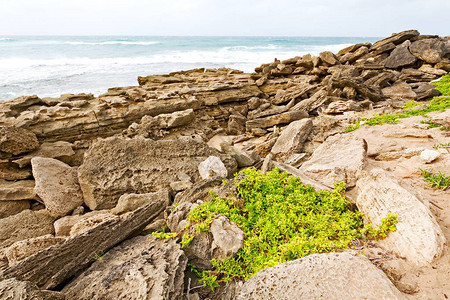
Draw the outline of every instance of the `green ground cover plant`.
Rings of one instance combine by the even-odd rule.
[[[446,176],[446,174],[441,172],[435,173],[432,172],[427,170],[420,169],[424,178],[423,180],[431,185],[431,187],[440,188],[438,189],[447,190],[450,186],[450,176]]]
[[[298,178],[274,169],[267,173],[261,173],[253,167],[240,172],[237,178],[243,178],[234,182],[240,196],[238,200],[234,200],[223,198],[213,195],[213,201],[206,202],[188,213],[191,226],[196,226],[197,232],[208,230],[213,219],[220,215],[224,215],[242,229],[246,236],[243,247],[234,258],[220,261],[212,260],[213,270],[197,272],[203,283],[213,288],[217,286],[219,282],[227,282],[236,277],[246,279],[263,269],[311,254],[331,252],[341,249],[348,248],[352,241],[363,238],[370,239],[380,239],[385,237],[389,231],[395,231],[398,220],[395,215],[388,215],[378,226],[374,227],[370,224],[364,228],[362,218],[363,214],[359,210],[354,210],[344,195],[346,185],[342,183],[336,184],[333,192],[323,191],[316,191],[311,187],[304,185]]]
[[[414,108],[422,104],[420,102],[412,101],[407,102],[401,110],[397,113],[381,114],[382,115],[377,114],[370,118],[364,118],[354,125],[349,125],[346,130],[346,132],[350,132],[359,128],[361,124],[370,125],[370,126],[382,124],[395,124],[399,122],[399,119],[415,116],[419,116],[428,117],[427,114],[434,111],[443,111],[450,108],[450,75],[445,75],[441,80],[433,83],[443,96],[435,97],[427,103],[425,108]],[[429,128],[441,127],[426,121],[424,123],[429,124]],[[448,130],[446,127],[442,130]]]

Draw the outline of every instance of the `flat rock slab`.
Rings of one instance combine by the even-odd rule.
[[[0,201],[8,201],[34,199],[36,198],[36,194],[34,190],[35,185],[35,181],[33,180],[10,181],[0,180]]]
[[[127,193],[135,193],[140,194],[154,192],[169,187],[170,182],[177,181],[178,173],[185,173],[195,181],[200,180],[197,165],[211,155],[221,158],[227,169],[229,174],[234,174],[237,168],[236,160],[230,156],[221,154],[216,150],[209,147],[206,143],[188,138],[181,138],[177,140],[166,140],[154,141],[149,139],[139,138],[130,139],[118,137],[112,137],[97,142],[85,153],[84,162],[78,169],[78,177],[86,203],[92,210],[107,209],[115,207],[120,196]]]
[[[13,161],[14,163],[18,164],[20,168],[22,168],[30,164],[33,157],[59,158],[66,158],[75,155],[75,153],[72,148],[72,144],[68,142],[64,141],[58,141],[53,143],[47,142],[42,143],[39,148],[32,152],[20,158]]]
[[[275,155],[278,158],[285,160],[293,154],[298,153],[303,149],[304,143],[309,136],[312,130],[313,126],[311,119],[302,119],[304,120],[295,121],[291,123],[283,130],[281,134],[272,148],[271,153]]]
[[[154,240],[151,235],[135,237],[126,241],[109,251],[89,268],[64,287],[63,291],[68,299],[84,299],[88,300],[103,299],[182,299],[184,286],[184,271],[187,263],[187,259],[180,247],[174,240]]]
[[[384,299],[388,300],[401,299],[407,299],[397,289],[383,272],[375,267],[368,259],[353,252],[318,254],[309,255],[303,258],[278,265],[259,272],[244,283],[236,299],[241,300],[278,299],[276,300],[307,299]]]
[[[64,300],[65,298],[64,294],[55,291],[51,291],[41,290],[34,284],[30,282],[22,281],[16,279],[13,278],[0,281],[0,298],[10,300]]]
[[[266,128],[274,126],[274,125],[290,123],[290,122],[309,117],[308,113],[302,110],[296,111],[291,111],[271,116],[256,119],[247,121],[246,124],[247,130],[250,130],[258,128]]]
[[[0,201],[0,218],[5,218],[16,214],[22,212],[22,211],[30,208],[30,201],[28,200],[23,200],[19,201]]]
[[[316,149],[310,159],[303,164],[299,169],[306,175],[316,180],[329,187],[333,187],[336,182],[344,181],[348,187],[355,186],[356,182],[367,163],[367,144],[364,139],[356,138],[346,134],[339,134],[330,137]]]
[[[149,204],[130,213],[124,214],[121,218],[109,219],[86,231],[78,235],[72,236],[61,242],[37,253],[29,257],[6,269],[0,273],[0,278],[10,278],[14,277],[21,280],[31,281],[42,288],[50,289],[55,287],[62,283],[86,268],[102,253],[104,253],[127,238],[139,232],[165,209],[165,203],[161,201]]]
[[[83,204],[83,195],[80,186],[78,182],[77,169],[70,166],[58,160],[52,158],[34,157],[31,161],[33,174],[36,184],[34,189],[36,193],[43,201],[47,209],[52,215],[59,216],[65,216],[77,207]]]
[[[0,220],[0,248],[8,247],[15,242],[27,239],[55,233],[53,225],[54,219],[46,210],[36,211],[32,211],[28,209],[19,213]]]
[[[410,192],[399,179],[391,175],[387,172],[381,169],[373,169],[368,176],[362,178],[357,182],[358,196],[356,202],[359,209],[376,225],[381,223],[381,219],[387,217],[389,213],[396,214],[399,221],[396,225],[397,231],[389,233],[385,239],[379,241],[380,245],[406,259],[420,266],[427,265],[442,254],[446,240],[439,226],[428,208],[419,200],[417,196]]]

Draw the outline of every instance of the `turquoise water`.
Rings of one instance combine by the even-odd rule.
[[[58,37],[54,36],[36,37],[0,37],[0,100],[8,100],[19,96],[36,94],[41,97],[50,96],[58,96],[63,93],[93,93],[97,95],[105,92],[109,87],[120,86],[137,85],[137,77],[152,74],[162,74],[174,71],[203,67],[212,68],[228,67],[250,72],[262,63],[271,62],[275,58],[284,59],[309,53],[316,54],[326,50],[335,52],[349,45],[360,42],[374,42],[379,38],[357,37],[135,37],[92,37]]]

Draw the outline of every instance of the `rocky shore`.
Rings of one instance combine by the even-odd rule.
[[[421,170],[450,175],[450,109],[427,110],[429,101],[438,97],[443,104],[449,99],[431,83],[450,73],[450,38],[419,34],[417,30],[408,30],[373,43],[351,45],[337,53],[323,52],[318,56],[307,55],[261,65],[250,74],[230,69],[196,69],[138,78],[138,86],[112,88],[96,98],[92,94],[62,95],[58,98],[20,97],[0,104],[0,299],[419,299],[445,299],[450,297],[450,255],[447,242],[450,238],[450,190],[431,187],[423,181]],[[380,224],[388,214],[395,214],[399,220],[394,231],[378,241],[356,240],[346,250],[308,255],[261,271],[246,281],[236,277],[212,290],[197,278],[190,266],[195,265],[200,271],[213,269],[212,260],[232,259],[247,241],[243,229],[223,215],[213,219],[209,230],[195,236],[185,248],[180,242],[189,224],[189,212],[203,203],[214,200],[210,192],[221,197],[240,198],[233,184],[236,172],[250,167],[266,172],[276,168],[291,174],[318,191],[331,191],[336,182],[346,182],[346,197],[362,212],[366,223]],[[390,124],[370,125],[369,119],[421,109],[427,112],[427,117],[413,113]],[[160,238],[151,232],[174,233]]]

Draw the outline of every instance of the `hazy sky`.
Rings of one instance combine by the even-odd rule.
[[[423,34],[450,35],[450,0],[320,0],[146,0],[0,0],[0,35],[231,35],[255,35],[326,36],[384,36],[407,29],[417,29]]]

